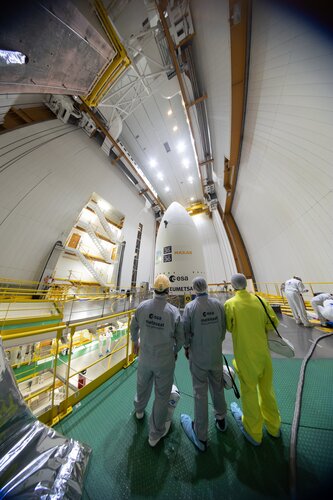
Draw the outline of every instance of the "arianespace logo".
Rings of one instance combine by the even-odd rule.
[[[177,282],[182,281],[187,281],[189,280],[188,276],[179,276],[171,275],[169,278],[170,282],[175,283],[173,282],[179,281]]]

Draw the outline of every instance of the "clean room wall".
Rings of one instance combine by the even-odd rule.
[[[205,102],[207,107],[210,135],[213,149],[214,165],[214,181],[220,203],[224,207],[226,196],[226,192],[223,186],[224,168],[224,157],[229,158],[230,153],[231,115],[231,81],[230,48],[229,0],[191,0],[190,7],[196,35],[192,45],[200,91],[208,93],[208,98]]]
[[[0,178],[0,276],[16,279],[38,279],[48,256],[55,242],[60,239],[64,242],[83,207],[88,201],[94,191],[125,215],[123,233],[126,244],[122,273],[122,286],[129,286],[131,279],[134,253],[138,223],[143,223],[142,248],[140,255],[138,273],[138,280],[145,281],[150,278],[153,256],[155,219],[152,211],[145,210],[145,201],[117,168],[111,164],[110,160],[94,140],[90,138],[79,128],[54,120],[21,128],[1,135],[0,140],[1,153]]]
[[[233,212],[247,249],[257,281],[282,281],[295,274],[299,275],[306,281],[332,281],[333,271],[333,232],[332,228],[333,188],[333,46],[331,38],[307,22],[299,14],[296,18],[270,2],[261,2],[254,0],[253,6],[249,84],[244,140]]]
[[[233,272],[235,272],[235,266],[231,268],[232,264],[230,261],[230,257],[234,263],[233,258],[230,254],[230,246],[227,240],[226,240],[224,245],[221,239],[223,235],[219,237],[213,222],[215,215],[213,211],[213,219],[206,214],[199,214],[192,217],[198,231],[200,240],[202,244],[205,264],[207,283],[220,283],[225,280],[230,282],[230,277]],[[223,228],[224,239],[226,237],[225,232]]]

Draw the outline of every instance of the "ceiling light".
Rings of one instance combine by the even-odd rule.
[[[192,197],[191,196],[190,201],[194,201],[194,199],[196,198]]]
[[[153,169],[157,164],[157,163],[155,159],[151,159],[149,163],[149,164]]]
[[[157,174],[157,178],[160,180],[163,180],[164,178],[163,174],[160,172]]]
[[[188,182],[192,184],[193,182],[193,177],[191,176],[188,177]]]
[[[181,153],[185,150],[185,143],[183,142],[179,142],[177,145],[177,150],[180,154]]]
[[[28,63],[28,57],[24,54],[20,52],[16,51],[6,50],[0,49],[0,65],[26,64]]]
[[[173,127],[173,130],[174,132],[178,130],[178,126],[177,125]]]
[[[171,116],[172,115],[172,111],[170,108],[167,113],[168,116]]]
[[[166,192],[169,192],[170,191],[170,187],[168,186],[166,186],[165,189]]]
[[[182,163],[187,170],[189,167],[189,160],[186,158],[185,157],[182,161]]]

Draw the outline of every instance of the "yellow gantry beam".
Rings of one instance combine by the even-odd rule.
[[[112,84],[115,82],[131,63],[124,46],[122,45],[116,32],[111,23],[106,10],[101,0],[95,0],[94,5],[99,19],[112,45],[116,52],[116,55],[97,80],[89,94],[84,98],[84,102],[89,106],[93,107],[97,106]]]

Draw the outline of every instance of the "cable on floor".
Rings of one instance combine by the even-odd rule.
[[[296,461],[296,455],[297,437],[300,418],[301,411],[302,395],[304,384],[305,371],[307,364],[313,353],[315,348],[321,339],[325,339],[333,335],[333,333],[328,334],[324,334],[317,338],[317,339],[312,345],[304,359],[301,366],[299,380],[297,389],[295,407],[293,420],[291,429],[290,448],[290,456],[289,468],[290,474],[290,491],[292,500],[297,498],[297,484]]]

